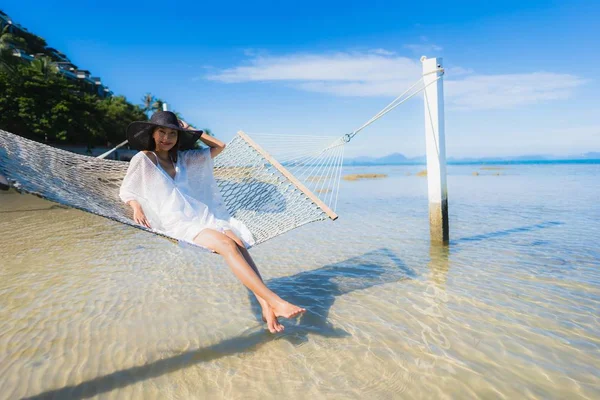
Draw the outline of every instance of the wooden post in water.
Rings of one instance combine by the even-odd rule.
[[[423,56],[421,60],[423,68],[423,76],[425,88],[424,93],[425,117],[426,149],[429,207],[430,235],[432,243],[449,244],[449,229],[446,172],[445,137],[443,88],[443,69],[442,58],[427,58]]]

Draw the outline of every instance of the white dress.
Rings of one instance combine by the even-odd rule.
[[[139,202],[153,230],[183,241],[193,243],[193,239],[203,230],[209,228],[221,232],[231,230],[243,241],[246,247],[250,247],[256,243],[251,233],[245,225],[231,216],[225,207],[213,173],[214,164],[210,152],[210,148],[178,152],[178,159],[175,165],[176,174],[174,180],[159,164],[155,164],[142,152],[137,153],[131,160],[127,172],[120,189],[120,197],[124,203],[134,199]]]

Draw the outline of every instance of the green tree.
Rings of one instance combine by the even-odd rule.
[[[52,143],[66,143],[93,146],[124,141],[126,125],[135,120],[146,120],[147,118],[142,108],[129,102],[121,96],[102,99],[95,95],[81,91],[79,87],[61,75],[52,72],[44,68],[44,61],[16,66],[14,72],[0,71],[0,128],[37,141]]]
[[[150,93],[146,93],[142,98],[142,108],[143,112],[147,115],[153,111],[153,106],[156,101],[156,98]]]
[[[154,112],[161,111],[163,110],[163,106],[165,103],[162,99],[158,98],[159,99],[156,99],[152,105],[152,111]]]
[[[75,85],[59,74],[52,74],[44,68],[43,62],[35,64],[18,66],[17,73],[13,74],[12,84],[16,87],[15,99],[18,109],[18,119],[25,129],[21,134],[35,140],[50,142],[62,142],[92,145],[96,122],[94,109],[95,97],[88,94],[81,93]]]
[[[31,62],[31,68],[39,73],[43,77],[47,79],[52,75],[58,74],[58,69],[56,65],[52,61],[50,57],[42,57],[36,59]]]
[[[147,116],[143,108],[128,102],[124,96],[116,96],[110,98],[104,99],[98,102],[98,107],[102,116],[102,124],[100,136],[105,142],[104,144],[115,145],[126,139],[126,129],[129,124],[134,121],[143,121],[147,120]]]
[[[13,35],[10,31],[11,25],[6,25],[0,32],[0,69],[12,71],[14,67],[18,62],[17,58],[13,56],[13,50],[24,44],[24,40]]]
[[[42,38],[28,31],[18,30],[14,34],[23,40],[24,45],[19,47],[26,51],[29,54],[37,54],[39,53],[48,54],[48,51],[46,50],[47,42]]]
[[[56,56],[50,52],[44,39],[32,33],[9,24],[0,31],[0,128],[37,141],[52,143],[65,143],[92,146],[124,141],[126,125],[135,120],[147,120],[147,112],[162,108],[163,101],[155,98],[149,92],[143,99],[143,107],[129,103],[125,97],[119,96],[102,99],[96,93],[96,85],[83,80],[68,80],[58,69],[52,61]],[[28,54],[45,54],[49,57],[39,57],[31,62],[12,55],[16,48]]]

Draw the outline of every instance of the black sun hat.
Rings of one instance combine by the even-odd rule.
[[[130,147],[139,150],[148,150],[149,137],[152,133],[155,127],[162,127],[174,129],[179,131],[179,150],[188,150],[193,148],[195,143],[205,131],[199,130],[191,130],[185,129],[180,125],[177,117],[173,112],[167,111],[160,111],[153,114],[149,121],[136,121],[129,124],[126,134]]]

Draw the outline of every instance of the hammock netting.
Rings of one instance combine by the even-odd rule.
[[[337,201],[343,153],[343,140],[333,140],[329,137],[322,139],[328,144],[322,148],[314,137],[295,140],[293,146],[279,146],[280,137],[265,135],[265,142],[270,142],[275,153],[279,152],[282,158],[275,159],[272,152],[268,152],[245,133],[240,132],[214,160],[214,175],[230,215],[246,224],[258,244],[290,230],[311,222],[337,217],[332,209]],[[95,214],[142,229],[147,229],[133,222],[131,209],[119,199],[119,189],[128,167],[128,162],[96,158],[65,151],[0,130],[0,174],[7,178],[12,186],[21,191],[31,193],[54,202]]]
[[[361,131],[419,93],[425,91],[426,109],[429,113],[427,88],[443,78],[444,70],[438,65],[435,69],[424,74],[410,87],[359,128],[341,137],[319,136],[253,134],[252,137],[241,131],[214,160],[214,176],[230,215],[245,224],[258,244],[298,227],[314,221],[338,218],[335,213],[341,177],[345,144]],[[102,216],[144,230],[149,230],[133,222],[131,209],[119,199],[119,190],[128,167],[128,162],[90,157],[65,151],[0,130],[0,177],[7,177],[10,184],[18,190],[34,194],[58,203]]]

